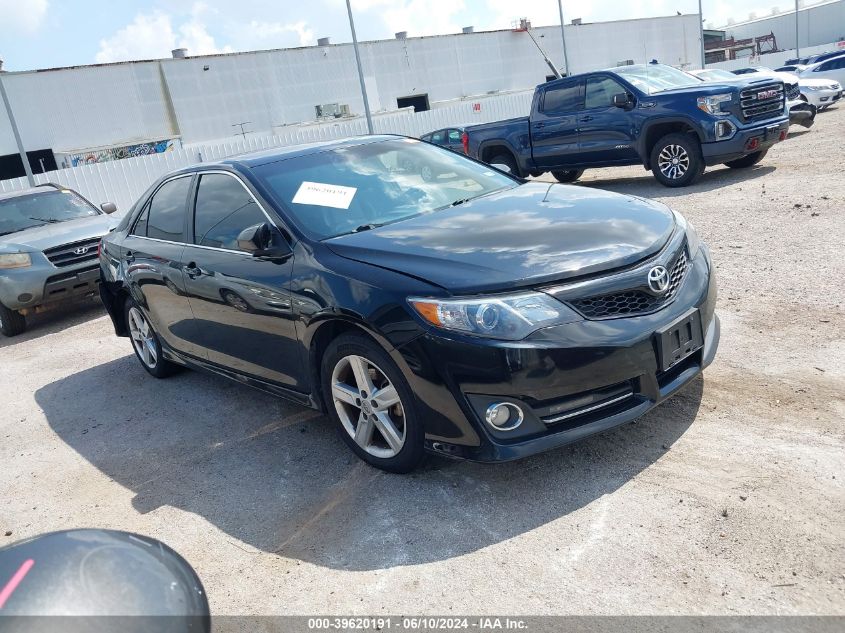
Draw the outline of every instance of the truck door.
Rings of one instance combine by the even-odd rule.
[[[536,109],[532,114],[529,122],[533,160],[539,169],[551,169],[579,162],[578,153],[578,126],[577,119],[584,104],[584,79],[572,79],[552,82],[542,88],[544,93],[538,96]]]
[[[586,83],[584,109],[578,113],[579,146],[580,162],[587,163],[604,163],[602,164],[640,162],[635,146],[632,110],[614,106],[613,95],[629,93],[623,85],[610,77],[601,75],[588,77]]]

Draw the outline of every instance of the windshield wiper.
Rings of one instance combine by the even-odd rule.
[[[64,220],[53,218],[46,218],[34,217],[30,216],[29,219],[31,219],[48,223],[59,223],[64,221]]]
[[[383,226],[388,223],[383,222],[381,223],[370,223],[361,225],[352,231],[352,233],[356,233],[374,229]]]

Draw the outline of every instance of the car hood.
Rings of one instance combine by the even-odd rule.
[[[97,215],[51,224],[47,224],[6,235],[0,236],[0,252],[30,252],[41,251],[69,243],[97,238],[103,236],[116,226],[120,219],[107,215]]]
[[[533,182],[476,199],[455,207],[430,213],[368,231],[337,237],[324,242],[332,251],[341,256],[413,276],[444,288],[453,293],[470,293],[527,286],[583,276],[630,265],[659,251],[673,233],[675,222],[671,210],[663,204],[635,197],[577,186]]]
[[[653,93],[647,97],[649,98],[689,94],[692,95],[715,94],[722,92],[745,88],[757,84],[767,83],[777,80],[783,81],[781,78],[769,75],[756,74],[752,76],[737,75],[735,80],[704,80],[699,84],[691,86],[666,90]],[[795,83],[798,77],[793,77],[790,83]]]
[[[818,87],[827,88],[834,84],[838,84],[837,80],[831,79],[807,78],[801,77],[798,82],[800,87]]]

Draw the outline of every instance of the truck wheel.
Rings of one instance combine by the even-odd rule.
[[[672,133],[664,136],[656,143],[651,152],[650,163],[654,177],[663,185],[669,187],[683,187],[691,185],[704,173],[704,162],[699,141],[690,134],[680,133]]]
[[[8,308],[0,302],[0,332],[9,338],[23,333],[26,329],[26,324],[25,317],[16,311]]]
[[[510,174],[519,178],[518,166],[512,156],[508,154],[500,154],[493,157],[487,164],[494,165],[498,164],[507,166],[510,171]]]
[[[559,170],[551,172],[552,176],[560,183],[570,183],[579,179],[583,174],[585,170],[572,169],[567,170]]]
[[[735,160],[723,163],[730,168],[745,168],[750,167],[760,162],[766,155],[768,150],[761,150],[763,151],[756,152]]]

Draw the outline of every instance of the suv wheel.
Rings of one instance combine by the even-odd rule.
[[[568,170],[559,170],[551,172],[552,176],[560,183],[570,183],[579,179],[583,174],[585,170],[570,169]]]
[[[424,434],[411,389],[401,372],[386,352],[365,337],[356,335],[343,335],[332,342],[323,357],[321,370],[322,390],[330,416],[335,422],[343,440],[362,459],[373,466],[390,472],[405,473],[414,469],[424,457]]]
[[[125,316],[128,330],[135,354],[146,371],[157,378],[164,378],[171,375],[178,370],[178,366],[163,357],[162,348],[158,337],[149,321],[137,303],[131,299],[127,299],[125,306]]]
[[[732,161],[727,162],[724,164],[730,168],[745,168],[750,167],[760,162],[766,155],[768,150],[761,150],[761,151],[753,153]]]
[[[669,187],[682,187],[692,185],[703,173],[705,168],[699,141],[690,134],[680,133],[672,133],[664,136],[656,143],[651,152],[650,163],[654,177],[663,185]]]
[[[26,329],[26,322],[25,317],[18,312],[10,309],[0,302],[0,330],[6,337],[12,337],[23,333]]]

